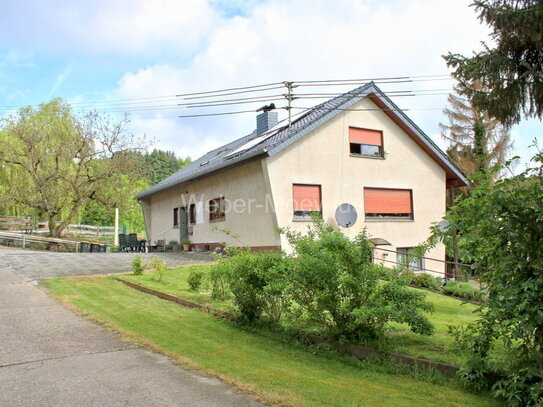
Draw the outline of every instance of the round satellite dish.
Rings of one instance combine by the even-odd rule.
[[[343,203],[336,209],[335,216],[336,220],[339,225],[343,227],[348,228],[352,226],[356,223],[357,219],[357,214],[356,209],[352,205],[347,203]]]

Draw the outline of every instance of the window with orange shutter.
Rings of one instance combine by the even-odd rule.
[[[383,142],[383,136],[382,131],[373,130],[351,127],[349,127],[349,135],[350,151],[351,155],[361,156],[365,157],[382,158],[384,157]]]
[[[364,195],[365,217],[368,218],[398,218],[413,219],[412,190],[406,189],[364,188]]]
[[[312,213],[316,212],[321,213],[321,185],[293,184],[293,202],[294,218],[303,219],[310,219]]]

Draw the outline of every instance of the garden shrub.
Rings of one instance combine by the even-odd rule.
[[[140,255],[135,255],[131,263],[132,267],[132,271],[133,275],[142,275],[143,272],[145,268],[145,263],[142,262],[142,259]]]
[[[152,257],[151,266],[153,267],[155,274],[155,278],[158,282],[162,282],[167,266],[165,262],[159,258],[158,258],[154,256]]]
[[[483,298],[481,292],[470,284],[466,282],[453,281],[449,281],[443,288],[444,293],[471,301],[479,301]]]
[[[414,283],[416,276],[416,275],[412,270],[408,269],[404,269],[399,273],[399,277],[407,281],[407,284],[414,284]]]
[[[187,281],[191,291],[198,291],[201,287],[205,277],[205,273],[201,271],[197,270],[191,270],[188,275],[187,277]]]
[[[290,304],[290,299],[286,290],[287,280],[287,271],[291,261],[282,253],[271,252],[255,253],[245,250],[230,250],[231,257],[219,260],[217,268],[226,281],[233,296],[233,300],[237,309],[239,320],[246,323],[253,323],[260,318],[263,313],[267,314],[273,323],[277,323]],[[217,273],[214,278],[217,280]]]
[[[378,271],[380,278],[387,281],[398,278],[401,272],[400,269],[396,268],[391,268],[384,266],[381,264],[373,264],[373,265]]]
[[[211,298],[219,300],[225,300],[231,297],[231,293],[228,286],[228,282],[224,270],[226,267],[220,265],[212,268],[208,275],[209,281],[211,285]]]
[[[375,267],[371,260],[372,249],[365,231],[352,241],[340,231],[316,218],[306,235],[286,229],[282,231],[294,250],[293,260],[289,270],[289,288],[296,303],[308,320],[327,331],[332,337],[350,339],[370,339],[384,336],[387,322],[407,323],[414,332],[428,335],[433,332],[433,326],[421,311],[432,311],[432,307],[425,299],[425,293],[409,289],[405,279],[394,278],[389,281],[381,281],[381,270]]]
[[[421,273],[415,275],[412,281],[412,284],[418,287],[437,289],[439,289],[439,284],[438,279],[427,273]]]

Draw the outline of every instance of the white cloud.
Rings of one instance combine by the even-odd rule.
[[[54,0],[43,2],[28,0],[14,2],[3,2],[0,20],[0,35],[6,42],[13,41],[43,50],[66,51],[88,55],[92,53],[122,55],[130,54],[139,56],[193,50],[198,46],[206,33],[215,25],[218,15],[206,0],[114,0],[74,1]]]
[[[479,47],[479,42],[486,38],[487,28],[480,25],[472,8],[468,7],[470,1],[369,1],[351,0],[335,1],[317,0],[310,3],[300,0],[276,0],[255,4],[240,16],[215,20],[218,24],[209,28],[202,46],[189,62],[179,66],[163,65],[150,66],[125,75],[119,82],[118,97],[139,97],[176,94],[191,91],[223,88],[287,80],[376,77],[406,75],[424,75],[449,73],[441,56],[449,51],[468,53]],[[141,115],[140,121],[133,121],[135,131],[139,128],[159,138],[161,144],[195,157],[206,148],[243,136],[254,128],[254,114],[198,119],[177,119],[174,112],[162,113]],[[438,122],[444,119],[440,110],[446,105],[446,96],[395,98],[400,107],[414,109],[409,115],[438,142]],[[452,85],[452,81],[383,85],[384,90],[413,89],[449,89]],[[242,105],[226,108],[216,108],[212,111],[243,110],[265,104],[261,102],[252,106]],[[297,101],[298,106],[313,105],[320,100]],[[349,90],[344,88],[325,88],[327,92]],[[297,92],[317,91],[298,88]],[[429,108],[438,110],[415,110]]]

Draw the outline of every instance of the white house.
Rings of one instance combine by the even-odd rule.
[[[320,212],[326,221],[337,225],[336,211],[341,204],[351,204],[357,214],[357,221],[341,230],[352,238],[365,227],[373,238],[382,238],[391,244],[385,248],[399,252],[376,251],[377,259],[392,262],[429,237],[429,226],[441,219],[445,210],[447,187],[467,185],[463,174],[429,138],[373,83],[369,83],[294,116],[290,127],[287,121],[278,123],[276,110],[267,110],[257,116],[257,129],[248,135],[207,153],[189,165],[137,196],[142,206],[148,235],[151,240],[182,240],[188,237],[193,244],[203,249],[212,249],[222,242],[259,249],[287,248],[286,243],[276,228],[289,226],[292,230],[305,230],[312,210]],[[429,270],[443,272],[444,264],[428,260],[423,264],[412,257],[413,264]],[[445,259],[444,246],[437,246],[428,253],[428,258]]]

